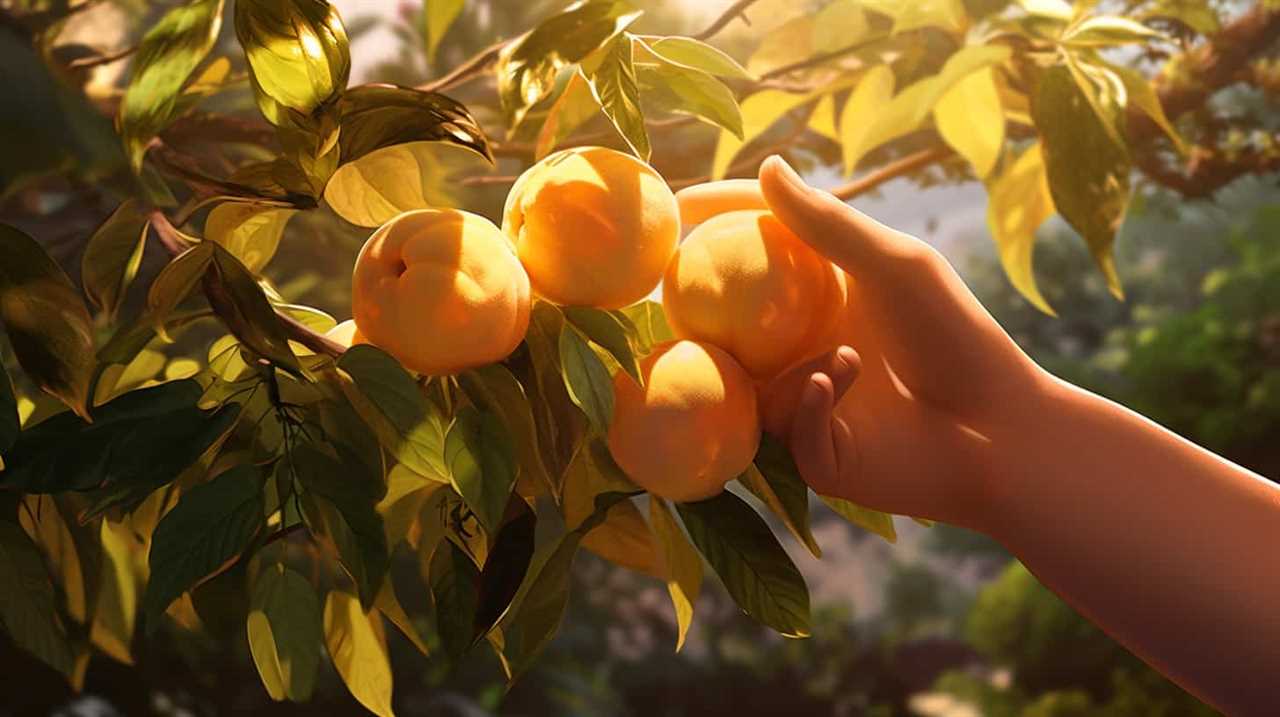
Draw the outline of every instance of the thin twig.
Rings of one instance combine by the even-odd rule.
[[[954,151],[944,146],[936,146],[908,155],[868,173],[852,181],[834,188],[831,193],[843,200],[848,200],[868,192],[890,181],[933,164],[956,156]]]
[[[418,86],[419,90],[429,92],[440,92],[461,84],[480,75],[492,64],[496,62],[501,52],[512,40],[506,40],[490,45],[443,76],[435,80]]]
[[[81,58],[68,63],[68,69],[73,70],[79,70],[92,68],[113,63],[128,57],[137,52],[138,46],[134,45],[112,53],[101,54],[97,56]]]
[[[738,0],[726,10],[702,31],[692,36],[696,39],[705,40],[717,34],[735,19],[741,17],[743,21],[750,24],[745,15],[745,11],[759,0]]]

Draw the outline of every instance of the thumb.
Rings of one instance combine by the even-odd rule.
[[[884,264],[889,260],[911,255],[927,248],[921,241],[885,226],[843,202],[828,192],[810,187],[780,156],[774,155],[765,160],[759,171],[759,189],[770,210],[798,237],[849,273],[859,275]]]

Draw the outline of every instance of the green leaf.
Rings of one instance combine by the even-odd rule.
[[[224,202],[215,207],[208,215],[205,225],[205,239],[221,246],[242,263],[247,271],[254,273],[261,272],[275,254],[288,221],[298,210],[239,202]]]
[[[788,637],[807,637],[810,633],[810,611],[808,591],[802,576],[763,520],[744,502],[728,491],[716,497],[695,503],[677,504],[677,508],[693,542],[718,575],[732,598],[752,618]]]
[[[0,361],[0,470],[5,467],[3,458],[18,439],[21,429],[21,424],[16,395],[4,364]]]
[[[465,0],[425,0],[424,15],[428,62],[434,62],[437,50],[442,39],[465,6]]]
[[[508,517],[496,536],[479,576],[477,606],[475,611],[472,637],[473,641],[481,638],[496,626],[511,604],[528,571],[534,550],[537,519],[535,514],[522,499],[517,496],[511,499],[510,510],[514,515]]]
[[[668,63],[698,70],[716,76],[738,79],[752,79],[752,75],[733,58],[713,46],[692,38],[675,36],[654,39],[646,38],[646,46],[653,53]]]
[[[4,520],[0,522],[0,573],[5,576],[5,589],[0,592],[0,620],[13,643],[65,675],[71,675],[75,659],[68,637],[55,609],[57,602],[54,588],[46,572],[44,560],[38,548],[17,523]]]
[[[345,90],[350,72],[350,57],[347,37],[338,11],[323,0],[237,0],[235,10],[235,30],[253,75],[255,91],[277,104],[305,115],[332,101]]]
[[[1178,152],[1185,155],[1189,151],[1187,145],[1166,114],[1162,103],[1151,81],[1133,69],[1099,60],[1099,64],[1121,79],[1126,91],[1127,103],[1136,106],[1151,118],[1154,123],[1164,131]]]
[[[608,370],[576,328],[566,325],[560,332],[558,345],[561,371],[565,386],[570,398],[583,412],[599,434],[606,434],[613,417],[614,401],[612,381]]]
[[[843,499],[825,496],[819,496],[822,501],[836,513],[851,523],[880,536],[890,543],[896,542],[897,536],[891,514],[862,507]]]
[[[299,702],[308,700],[312,693],[319,664],[322,629],[321,607],[315,589],[304,577],[279,562],[265,567],[256,577],[246,626],[250,651],[263,683],[272,699],[278,701],[286,699]]]
[[[185,493],[179,503],[162,518],[153,532],[149,557],[150,577],[143,600],[143,610],[149,630],[154,630],[169,604],[202,581],[234,564],[263,526],[262,473],[257,465],[241,465],[226,471],[208,482],[199,485]]]
[[[345,164],[384,147],[417,142],[445,142],[470,151],[492,162],[492,156],[487,139],[478,122],[464,105],[442,94],[385,84],[370,84],[356,87],[347,91],[339,102],[341,162]]]
[[[469,556],[453,542],[445,540],[437,548],[430,564],[430,589],[435,609],[435,625],[445,651],[455,663],[463,657],[473,644],[473,627],[476,620],[479,597],[478,593],[480,574]]]
[[[1131,166],[1127,148],[1114,140],[1103,119],[1098,116],[1073,74],[1064,66],[1048,68],[1042,75],[1032,106],[1033,119],[1040,134],[1050,189],[1057,212],[1082,235],[1102,272],[1113,294],[1119,299],[1123,295],[1112,252],[1115,236],[1123,219],[1128,198]]]
[[[638,382],[642,382],[640,368],[629,339],[627,326],[620,317],[610,311],[584,307],[563,307],[562,311],[566,319],[589,339],[609,352],[628,373]]]
[[[642,355],[649,353],[655,345],[671,341],[676,337],[667,322],[664,310],[661,304],[649,300],[645,300],[621,310],[621,313],[627,317],[636,329],[635,336],[637,343],[637,347]]]
[[[513,366],[519,370],[530,399],[544,462],[555,483],[551,495],[558,495],[560,491],[560,478],[572,459],[588,427],[586,418],[574,404],[567,391],[560,368],[558,338],[565,322],[563,315],[557,307],[544,301],[536,301],[531,312],[530,326],[525,338],[528,358],[527,362],[513,362]]]
[[[676,521],[670,509],[661,498],[651,495],[649,507],[650,523],[659,548],[659,552],[667,575],[667,587],[675,610],[678,629],[676,651],[680,650],[687,636],[703,580],[703,568],[701,559]]]
[[[426,400],[414,379],[388,354],[370,345],[358,345],[346,351],[338,361],[338,367],[351,378],[353,385],[343,384],[344,391],[359,414],[374,431],[384,448],[412,470],[427,476],[448,476],[448,471],[444,459],[444,427],[437,409]]]
[[[69,411],[52,417],[25,431],[6,458],[7,468],[0,480],[6,487],[28,493],[53,493],[69,490],[86,490],[104,485],[151,490],[176,478],[229,430],[239,412],[236,404],[207,412],[195,406],[203,390],[195,380],[182,380],[128,392],[97,408],[94,423],[87,423]]]
[[[587,79],[580,68],[572,71],[561,93],[550,107],[539,131],[535,152],[535,160],[540,160],[546,156],[562,141],[601,111],[601,106]]]
[[[581,540],[581,533],[573,532],[563,537],[543,559],[530,569],[530,575],[512,607],[500,624],[506,642],[504,654],[509,680],[513,681],[525,672],[555,636],[563,619],[569,600],[571,568]]]
[[[175,105],[187,80],[212,48],[221,28],[223,0],[191,0],[168,11],[143,38],[132,66],[131,79],[121,104],[119,125],[129,159],[135,172],[140,170],[147,145],[154,136],[168,125],[175,115]]]
[[[150,324],[162,338],[167,338],[163,328],[164,322],[173,311],[192,291],[204,276],[212,262],[216,244],[201,242],[184,251],[169,262],[154,279],[149,289],[147,301],[147,317]]]
[[[297,359],[290,347],[284,327],[254,275],[233,255],[219,244],[214,243],[213,262],[205,276],[205,290],[213,310],[223,321],[231,333],[247,348],[281,368],[299,371]]]
[[[355,584],[362,603],[366,606],[372,605],[389,567],[389,548],[382,518],[375,508],[379,500],[381,475],[371,475],[368,467],[348,452],[341,443],[323,448],[314,444],[304,443],[293,447],[289,460],[308,495],[303,505],[309,527],[332,544],[343,566]]]
[[[445,455],[454,487],[488,534],[496,533],[518,475],[518,469],[510,436],[497,414],[465,406],[457,414],[445,438]]]
[[[652,152],[643,114],[640,107],[640,95],[633,63],[633,50],[631,41],[625,34],[613,39],[604,52],[599,64],[589,75],[590,86],[602,109],[627,144],[633,154],[647,162]]]
[[[348,593],[333,589],[327,596],[323,616],[325,642],[334,666],[356,700],[371,712],[380,717],[394,717],[391,702],[393,685],[391,669],[385,641],[381,636],[381,624],[376,628],[370,615],[363,610],[359,601]]]
[[[474,403],[500,418],[513,442],[521,472],[527,473],[555,493],[556,483],[544,464],[536,426],[530,402],[524,388],[511,372],[501,364],[490,364],[461,373],[457,378],[465,392]]]
[[[0,323],[6,331],[18,361],[27,375],[43,389],[83,416],[89,413],[89,387],[94,368],[94,344],[92,323],[83,301],[69,278],[36,241],[22,231],[5,224],[0,225],[0,303]]]
[[[93,234],[86,245],[81,264],[81,277],[87,297],[109,316],[114,316],[139,270],[149,226],[149,213],[139,201],[130,199],[122,203]]]
[[[660,102],[664,110],[693,116],[725,129],[741,140],[743,136],[743,120],[735,95],[726,85],[708,73],[695,69],[673,64],[647,65],[640,64],[635,68],[646,100]]]
[[[459,168],[476,166],[478,157],[473,151],[446,142],[415,142],[383,148],[339,167],[324,187],[324,201],[340,216],[347,221],[362,227],[377,227],[403,212],[434,206],[456,206],[460,201],[456,195],[457,187],[452,176]]]
[[[791,533],[808,548],[815,558],[821,558],[821,550],[811,532],[809,517],[809,491],[785,446],[766,434],[762,437],[759,449],[752,465],[739,479],[749,491],[763,502],[780,518]]]
[[[1037,230],[1055,211],[1040,145],[1038,141],[1012,161],[1007,163],[1001,174],[989,184],[987,218],[989,229],[995,241],[1002,265],[1013,286],[1036,307],[1050,315],[1056,315],[1037,285],[1033,269],[1033,254]]]
[[[1143,43],[1165,38],[1162,34],[1153,30],[1138,22],[1124,17],[1116,16],[1100,15],[1087,18],[1069,27],[1063,34],[1061,39],[1064,44],[1080,47],[1102,47],[1136,43]]]
[[[550,94],[560,71],[567,66],[579,62],[620,33],[640,15],[629,2],[622,0],[589,0],[577,3],[566,10],[545,20],[528,33],[504,48],[500,55],[496,68],[499,96],[510,127],[518,125],[532,106]]]

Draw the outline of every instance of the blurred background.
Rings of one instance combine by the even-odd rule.
[[[949,716],[1194,715],[1214,713],[1152,671],[1054,597],[997,544],[979,535],[942,525],[927,529],[901,518],[893,546],[838,519],[815,502],[815,534],[826,555],[819,562],[793,542],[787,547],[809,581],[816,611],[813,639],[788,641],[745,619],[717,586],[703,591],[688,644],[676,654],[674,618],[662,583],[585,554],[578,560],[574,598],[560,635],[538,665],[507,694],[497,659],[483,649],[452,671],[423,657],[394,632],[390,639],[397,711],[409,715],[945,715]],[[1148,185],[1138,189],[1116,246],[1128,299],[1112,299],[1078,236],[1056,219],[1042,229],[1036,260],[1039,285],[1060,316],[1052,319],[1028,304],[1006,280],[985,227],[985,190],[973,182],[898,180],[855,202],[863,211],[939,246],[998,320],[1035,359],[1060,376],[1119,401],[1189,438],[1272,479],[1280,479],[1280,192],[1275,175],[1250,175],[1194,201]],[[94,657],[83,696],[71,694],[61,676],[6,644],[0,646],[0,715],[361,714],[336,677],[323,678],[310,705],[272,704],[257,679],[240,627],[190,639],[164,633],[137,645],[133,667]],[[425,57],[420,1],[338,0],[353,41],[353,80],[422,84],[495,41],[522,31],[562,3],[533,0],[471,0],[431,63]],[[283,296],[349,317],[350,267],[368,233],[323,210],[297,216],[268,272]],[[118,201],[113,188],[90,181],[45,182],[3,198],[0,217],[40,236],[65,266],[74,267],[85,238]],[[129,47],[162,7],[124,0],[100,3],[75,17],[64,30],[65,41],[105,49]],[[496,218],[506,189],[500,177],[512,171],[443,155],[436,189],[443,199]],[[673,34],[699,29],[730,0],[648,0],[642,26]],[[660,151],[657,167],[669,178],[704,174],[715,132],[680,134],[689,151]],[[820,186],[838,183],[836,154],[819,147],[793,157]],[[771,22],[766,10],[717,37],[716,44],[734,54]],[[118,90],[124,63],[95,66],[84,80],[101,95]],[[221,110],[251,109],[252,98],[245,92],[220,95]],[[1244,92],[1226,99],[1246,111],[1255,98]],[[472,84],[456,96],[489,90]],[[494,181],[467,179],[492,171]]]

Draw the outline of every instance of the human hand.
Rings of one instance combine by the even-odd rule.
[[[825,192],[808,187],[785,162],[775,156],[762,165],[756,196],[745,183],[734,184],[732,198],[716,198],[713,192],[681,194],[682,211],[700,212],[717,200],[716,211],[765,205],[793,232],[852,276],[847,306],[839,324],[839,348],[797,364],[763,388],[761,399],[765,429],[788,443],[802,476],[820,494],[845,498],[870,508],[980,527],[993,477],[991,466],[1006,428],[1023,420],[1046,375],[1011,341],[938,252],[919,240],[883,226]]]

